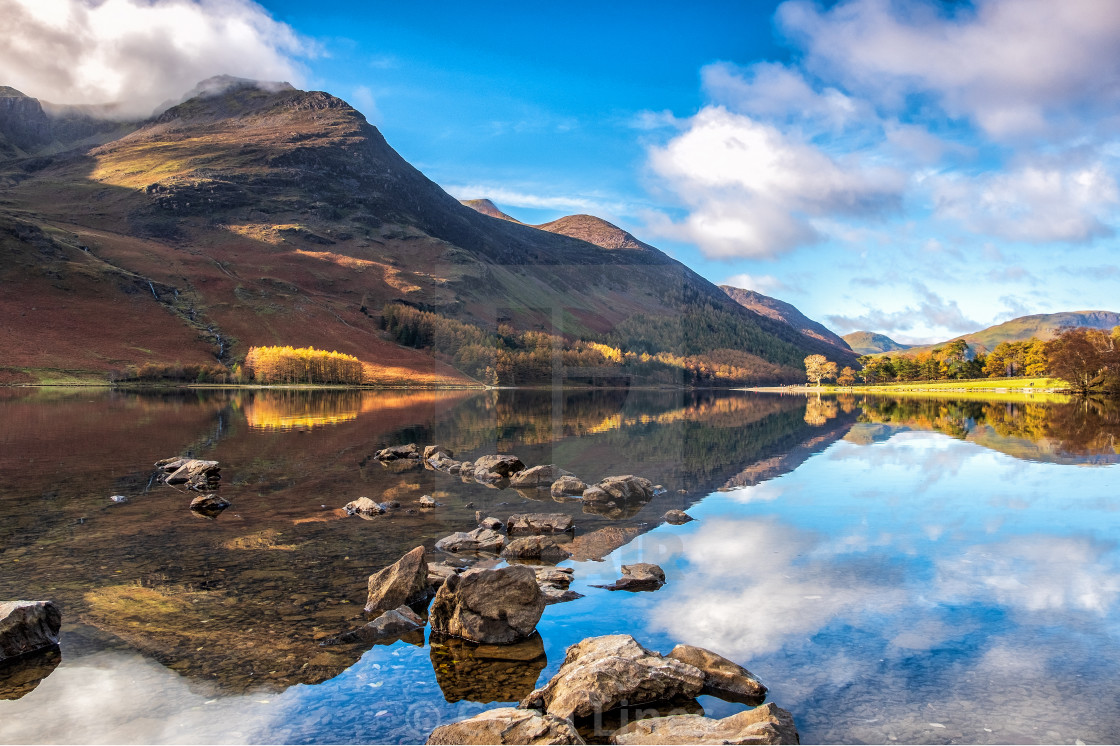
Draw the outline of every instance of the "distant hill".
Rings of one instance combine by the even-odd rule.
[[[1053,339],[1061,329],[1071,327],[1088,327],[1109,330],[1120,324],[1120,313],[1100,310],[1088,310],[1023,316],[979,331],[934,344],[905,348],[911,353],[915,354],[940,347],[961,338],[969,345],[970,354],[987,353],[1003,342],[1023,341],[1033,337],[1043,340]]]
[[[860,355],[867,355],[893,351],[910,349],[911,346],[896,342],[885,335],[867,331],[857,331],[842,336],[853,351]]]
[[[737,303],[759,314],[789,325],[805,336],[833,346],[847,358],[851,356],[853,350],[846,341],[819,323],[806,317],[793,305],[751,290],[724,285],[719,288]]]
[[[554,221],[536,226],[542,230],[583,240],[606,249],[631,249],[657,251],[654,247],[637,239],[633,235],[598,217],[580,214],[564,217]]]
[[[468,199],[466,200],[460,200],[461,204],[471,208],[482,214],[515,223],[521,224],[521,222],[498,209],[496,205],[489,199]]]

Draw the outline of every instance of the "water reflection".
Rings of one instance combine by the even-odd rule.
[[[13,661],[6,661],[0,668],[0,700],[12,700],[19,699],[33,691],[45,678],[51,674],[61,661],[61,653],[56,647],[21,657]]]
[[[429,641],[431,661],[441,691],[448,702],[469,701],[483,703],[519,701],[533,691],[539,676],[548,663],[545,648],[539,633],[522,642],[506,645],[482,645],[451,637],[434,637]]]

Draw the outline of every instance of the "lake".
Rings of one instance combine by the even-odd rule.
[[[1120,499],[1120,413],[1114,404],[1015,399],[898,398],[624,390],[455,392],[225,390],[137,393],[88,389],[6,389],[0,400],[0,599],[54,599],[64,614],[61,650],[0,669],[0,743],[422,743],[434,726],[518,700],[557,671],[567,646],[589,636],[624,632],[661,653],[681,642],[703,646],[744,664],[770,688],[769,700],[792,712],[803,743],[1120,743]],[[363,624],[367,577],[414,547],[475,526],[474,510],[502,519],[517,512],[565,512],[574,516],[573,588],[585,597],[546,607],[535,638],[493,658],[470,644],[418,636],[385,645],[322,645],[328,638]],[[546,492],[495,489],[432,470],[387,468],[372,456],[383,446],[408,443],[446,445],[460,458],[514,452],[528,465],[555,463],[591,483],[611,474],[638,474],[665,488],[646,504],[593,513],[578,501],[555,502]],[[220,461],[228,510],[209,520],[189,511],[190,493],[155,481],[154,461],[182,454]],[[618,579],[622,563],[658,562],[669,580],[658,592],[629,594],[591,587]],[[343,505],[362,495],[402,503],[401,510],[367,520],[344,514]],[[693,708],[721,718],[744,707],[701,696]],[[677,527],[660,521],[674,507],[697,520]],[[416,511],[421,494],[434,496],[440,507]]]

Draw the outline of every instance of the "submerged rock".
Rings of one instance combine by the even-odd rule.
[[[755,705],[760,704],[766,696],[767,688],[747,669],[732,661],[706,649],[690,645],[678,644],[667,656],[696,667],[704,673],[704,685],[703,694],[715,696],[721,699]]]
[[[359,514],[374,515],[384,513],[385,509],[381,504],[377,503],[371,499],[363,496],[346,504],[344,508],[348,515]]]
[[[425,550],[423,546],[419,546],[407,553],[395,563],[386,567],[369,577],[367,586],[368,594],[365,612],[371,614],[377,614],[425,599],[430,595],[430,586],[428,582],[428,566],[425,560]]]
[[[443,745],[458,744],[495,744],[499,745],[526,744],[585,744],[570,721],[531,710],[504,707],[484,712],[465,720],[438,727],[431,733],[426,743]]]
[[[545,711],[560,718],[585,718],[614,709],[620,706],[695,697],[703,689],[704,673],[695,667],[675,659],[664,657],[643,647],[629,635],[610,635],[590,638],[568,648],[564,662],[558,672],[545,686],[534,691],[523,700],[519,707]]]
[[[562,533],[572,530],[572,517],[563,513],[524,513],[511,515],[506,522],[506,531],[509,536],[523,536]]]
[[[45,649],[58,645],[62,618],[59,608],[51,601],[33,601],[15,600],[0,603],[0,662]]]
[[[523,536],[510,541],[500,555],[508,559],[535,560],[554,564],[570,557],[572,555],[560,546],[552,539],[544,536]]]
[[[683,511],[674,509],[666,512],[663,516],[663,520],[672,525],[680,525],[696,520]]]
[[[414,443],[392,446],[376,451],[375,458],[380,461],[409,460],[418,460],[422,457],[418,446]]]
[[[357,629],[349,631],[328,639],[320,644],[324,646],[362,642],[369,643],[388,643],[423,629],[425,625],[425,621],[407,606],[401,606],[395,609],[385,612],[372,621]]]
[[[437,592],[429,613],[430,624],[433,631],[477,642],[494,643],[511,643],[525,638],[533,633],[545,607],[545,602],[532,569],[515,565],[497,569],[473,569],[447,579]]]
[[[594,586],[614,591],[621,590],[636,592],[641,591],[655,591],[665,584],[665,574],[660,566],[650,563],[636,563],[622,566],[623,577],[611,584]]]
[[[609,743],[616,744],[800,744],[799,737],[791,714],[772,703],[768,704],[721,719],[708,718],[701,715],[677,715],[640,720],[630,723],[611,734]]]
[[[213,517],[219,514],[226,509],[231,506],[231,502],[215,494],[200,495],[192,500],[189,507],[193,511],[206,517]]]
[[[431,661],[438,685],[447,701],[496,702],[518,701],[532,691],[540,674],[548,664],[542,639],[538,633],[520,642],[501,645],[473,643],[462,639],[433,634],[429,642]]]
[[[553,464],[535,466],[521,471],[510,476],[510,486],[515,487],[532,487],[549,488],[557,480],[562,477],[574,477],[571,473]]]
[[[588,487],[584,482],[573,476],[562,476],[551,484],[551,495],[554,497],[577,497],[582,496],[584,492]]]
[[[457,532],[443,538],[436,542],[435,547],[443,551],[454,552],[480,552],[497,553],[501,551],[506,539],[502,534],[487,528],[480,527],[468,532]]]

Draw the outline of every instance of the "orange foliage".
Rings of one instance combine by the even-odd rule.
[[[277,347],[251,347],[246,356],[244,368],[249,378],[261,383],[349,384],[360,385],[364,379],[363,363],[355,357],[334,351],[329,352],[310,348]]]

